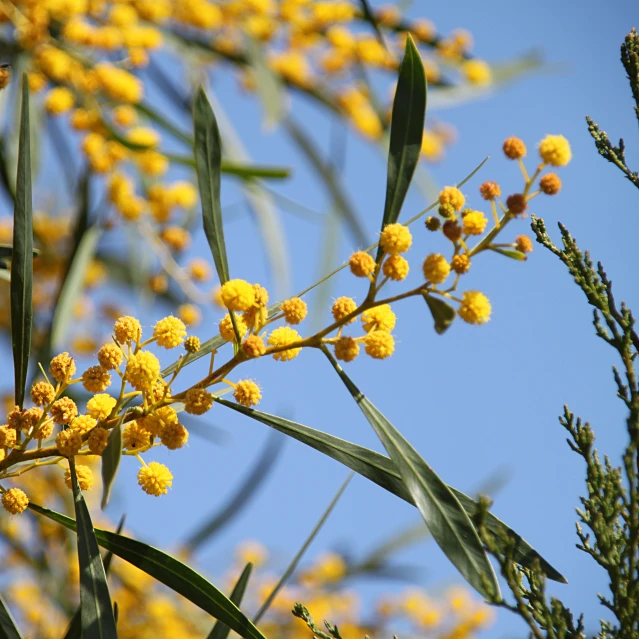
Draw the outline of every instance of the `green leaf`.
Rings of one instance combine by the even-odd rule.
[[[117,634],[110,596],[106,580],[106,576],[88,509],[82,495],[77,479],[74,458],[70,456],[69,463],[73,490],[77,528],[77,541],[80,575],[81,624],[83,639],[117,639]]]
[[[527,261],[527,255],[521,251],[515,250],[503,249],[498,247],[490,246],[488,248],[493,251],[499,254],[514,260],[519,261]]]
[[[328,506],[301,547],[298,551],[278,582],[268,596],[254,617],[252,622],[257,623],[267,611],[281,589],[286,583],[297,567],[303,556],[321,529],[333,510],[352,478],[354,473],[352,471],[340,487]]]
[[[5,639],[22,639],[22,636],[13,617],[10,612],[6,603],[0,594],[0,635]]]
[[[323,351],[382,442],[436,542],[468,582],[482,595],[491,600],[500,593],[496,576],[475,528],[468,515],[454,494],[403,436],[361,392],[344,372],[324,346]]]
[[[266,639],[247,617],[222,593],[202,576],[186,565],[158,549],[127,537],[96,528],[95,537],[99,545],[145,572],[170,588],[180,594],[212,616],[220,620],[245,639]],[[30,502],[28,507],[71,530],[76,531],[76,522],[69,517]]]
[[[292,176],[292,170],[288,167],[271,166],[240,163],[226,161],[222,161],[220,169],[222,173],[229,175],[235,176],[242,179],[249,180],[256,178],[271,179],[286,179]],[[196,161],[191,157],[165,153],[164,155],[172,162],[196,168]]]
[[[422,141],[426,112],[427,86],[426,78],[421,58],[412,38],[407,35],[405,53],[399,71],[399,77],[393,104],[387,174],[387,185],[382,228],[397,221],[414,173],[420,158]],[[378,248],[378,259],[382,253],[381,248]]]
[[[282,88],[279,80],[268,65],[262,48],[256,40],[247,35],[245,39],[245,50],[249,63],[252,67],[256,85],[256,89],[265,111],[264,126],[268,129],[274,128],[279,122],[285,113],[286,109],[282,99],[283,95]]]
[[[86,272],[95,255],[98,243],[103,230],[95,225],[85,230],[72,257],[67,275],[62,286],[54,312],[51,330],[51,346],[54,353],[59,350],[68,334],[73,322],[73,310],[75,302],[82,293],[84,287]]]
[[[329,353],[327,349],[322,349],[373,428],[393,461],[436,542],[469,583],[481,594],[489,600],[500,593],[498,583],[481,541],[469,517],[454,494],[395,427],[385,417],[357,388]]]
[[[362,13],[364,18],[373,28],[381,45],[387,50],[387,47],[380,29],[374,14],[367,0],[359,0],[360,5],[362,9]]]
[[[102,455],[102,464],[101,469],[103,484],[103,493],[101,503],[102,511],[106,508],[109,500],[113,483],[117,474],[122,454],[122,426],[127,412],[123,413],[118,422],[111,430],[108,437],[107,444]]]
[[[229,598],[232,603],[239,607],[243,598],[253,568],[253,564],[249,562],[245,567],[234,587]],[[227,639],[230,631],[230,627],[217,620],[209,634],[207,639]]]
[[[15,404],[23,407],[30,353],[33,310],[32,305],[33,265],[33,233],[29,109],[29,90],[26,72],[22,78],[22,99],[15,204],[14,210],[13,253],[10,290],[11,308],[11,331],[14,365],[15,387]]]
[[[376,452],[332,435],[280,417],[252,409],[218,397],[217,402],[266,425],[320,452],[337,461],[412,505],[416,504],[403,483],[400,475],[391,459]],[[498,541],[505,538],[515,538],[517,542],[513,559],[523,567],[532,567],[537,561],[548,578],[563,583],[567,583],[566,579],[527,542],[505,523],[490,513],[486,517],[486,526],[495,536]],[[478,508],[477,502],[462,492],[449,486],[469,516],[474,516]]]
[[[446,302],[438,297],[434,297],[426,293],[422,294],[429,308],[435,323],[435,331],[439,334],[446,332],[455,319],[456,313],[455,309]]]
[[[202,87],[198,87],[193,108],[194,132],[194,152],[197,170],[205,233],[210,247],[221,285],[229,280],[229,272],[224,237],[220,199],[221,140],[214,113]]]

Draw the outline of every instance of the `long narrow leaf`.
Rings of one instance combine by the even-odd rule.
[[[387,186],[382,227],[397,221],[420,156],[426,112],[427,84],[423,64],[419,53],[411,36],[407,35],[405,53],[400,67],[397,87],[393,104],[387,174]],[[378,251],[378,258],[381,254],[381,247]]]
[[[29,88],[26,72],[22,78],[22,99],[15,204],[14,210],[13,255],[10,290],[11,308],[11,330],[14,367],[15,391],[15,403],[22,408],[24,399],[30,353],[32,324],[33,248],[32,195],[29,110]]]
[[[329,434],[289,420],[253,409],[219,398],[218,403],[258,421],[320,452],[337,461],[414,506],[414,500],[403,483],[400,475],[391,459],[374,451]],[[563,583],[567,583],[565,577],[537,552],[534,548],[512,529],[489,512],[486,516],[486,526],[495,536],[498,541],[502,539],[513,539],[517,541],[513,559],[523,567],[532,567],[537,561],[548,578]],[[477,502],[462,492],[449,486],[470,517],[477,512],[478,506]]]
[[[293,172],[289,167],[262,165],[231,162],[223,160],[220,167],[221,173],[234,176],[242,179],[249,180],[257,178],[280,180],[290,178]],[[172,162],[186,166],[196,168],[196,163],[193,157],[168,153],[163,154]]]
[[[196,164],[205,232],[209,244],[220,281],[223,285],[229,278],[229,273],[224,236],[220,198],[221,146],[220,136],[214,113],[202,87],[196,93],[193,110],[194,132],[194,152]]]
[[[225,595],[198,573],[186,565],[158,549],[127,537],[96,528],[94,532],[98,544],[109,551],[140,569],[183,596],[212,616],[223,622],[245,639],[265,639],[261,632],[251,622]],[[28,508],[51,519],[71,530],[76,531],[76,521],[59,513],[30,502]]]
[[[245,567],[234,587],[230,595],[230,601],[239,607],[243,598],[252,570],[253,564],[249,562]],[[209,634],[207,639],[227,639],[231,629],[225,624],[217,620]]]
[[[321,529],[333,510],[352,478],[354,473],[352,471],[338,490],[334,497],[293,559],[278,582],[268,596],[254,617],[253,622],[257,624],[267,611],[279,592],[294,572],[306,551]]]
[[[22,639],[22,635],[18,629],[17,625],[2,596],[0,594],[0,635],[5,639]]]
[[[77,541],[80,575],[81,626],[83,639],[117,639],[117,634],[113,611],[105,573],[90,515],[77,480],[74,458],[70,456],[69,461],[74,499],[77,528]]]
[[[466,512],[454,494],[395,427],[386,418],[358,389],[327,350],[322,349],[383,444],[426,523],[436,542],[464,577],[480,594],[491,600],[500,593],[496,576],[475,528]]]
[[[103,484],[103,493],[101,503],[102,510],[104,510],[108,504],[113,483],[117,474],[122,454],[122,427],[126,413],[125,412],[110,432],[108,437],[107,444],[102,455],[102,465],[101,469]]]

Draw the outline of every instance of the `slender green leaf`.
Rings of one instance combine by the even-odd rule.
[[[371,425],[394,463],[436,542],[464,577],[480,594],[491,600],[500,593],[496,576],[475,528],[466,512],[454,494],[403,436],[359,390],[345,373],[326,348],[323,351]]]
[[[196,93],[193,110],[194,132],[194,152],[197,170],[205,233],[211,250],[221,284],[229,281],[229,273],[223,229],[220,193],[221,141],[214,113],[202,87]]]
[[[83,639],[117,639],[116,627],[106,577],[95,534],[89,513],[77,480],[74,457],[70,457],[69,462],[74,498],[75,510],[77,525],[77,540],[80,576],[81,625]]]
[[[292,169],[288,167],[284,167],[231,162],[222,160],[220,169],[222,173],[244,179],[249,180],[256,178],[271,179],[281,180],[291,177],[292,173]],[[166,157],[172,162],[196,168],[196,163],[193,157],[165,153]]]
[[[411,36],[407,35],[405,53],[400,67],[397,87],[393,104],[387,174],[387,185],[382,228],[397,221],[414,173],[420,158],[423,133],[426,113],[427,85],[424,69],[420,55]],[[378,259],[381,255],[381,247],[378,251]]]
[[[32,305],[33,265],[33,239],[32,196],[29,109],[29,88],[26,72],[22,78],[22,99],[15,204],[14,210],[13,253],[10,290],[11,308],[11,330],[14,367],[15,391],[15,403],[22,408],[24,399],[30,353],[33,310]]]
[[[297,567],[303,556],[321,529],[333,510],[355,473],[351,472],[338,490],[328,506],[299,550],[296,554],[278,582],[268,596],[254,617],[252,622],[257,623],[267,611],[281,589],[286,583]]]
[[[362,13],[365,20],[371,25],[375,32],[380,43],[383,47],[387,49],[385,41],[374,14],[367,0],[359,0],[359,3],[362,9]]]
[[[488,248],[493,251],[499,254],[514,260],[519,261],[527,261],[527,255],[521,251],[515,250],[503,249],[498,247],[490,246]]]
[[[87,269],[94,257],[102,231],[99,227],[95,226],[89,228],[84,232],[71,261],[70,266],[59,296],[54,312],[51,330],[51,344],[53,351],[58,351],[66,338],[72,325],[74,304],[83,291]]]
[[[224,345],[224,341],[219,335],[208,340],[202,344],[200,350],[190,358],[193,361],[209,355],[212,351],[217,349]],[[322,284],[348,266],[348,260],[311,285],[299,292],[296,296],[300,297]],[[410,225],[422,217],[427,213],[439,205],[437,200],[408,220],[405,224]],[[473,169],[473,171],[457,184],[457,188],[461,188],[466,183],[482,168],[489,158],[489,156]],[[281,301],[268,308],[268,319],[273,317],[280,311]],[[173,373],[178,364],[177,360],[163,370],[161,374],[164,378]],[[365,249],[366,252],[371,252],[378,247],[378,242]]]
[[[22,639],[22,636],[12,615],[6,603],[0,594],[0,635],[5,639]]]
[[[429,308],[435,323],[435,331],[439,334],[446,332],[455,319],[456,313],[454,308],[440,298],[432,296],[426,293],[422,294]]]
[[[102,464],[101,469],[103,485],[103,493],[101,503],[102,511],[108,505],[113,483],[117,474],[122,454],[122,426],[127,412],[124,412],[117,423],[111,430],[108,437],[107,444],[102,455]]]
[[[63,639],[82,639],[82,630],[81,613],[82,609],[79,605],[74,615],[70,621],[66,632]],[[114,554],[108,551],[103,562],[105,575],[108,577],[110,567]],[[119,534],[123,528],[125,520],[125,514],[121,518],[115,533]],[[115,614],[115,601],[114,603],[114,617],[117,625],[117,617]]]
[[[253,564],[248,562],[237,581],[230,595],[230,601],[239,607],[241,603],[253,568]],[[217,620],[209,634],[207,639],[227,639],[231,629],[225,624]]]
[[[158,549],[127,537],[96,528],[95,537],[99,545],[145,572],[181,595],[211,615],[226,624],[245,639],[266,639],[254,625],[225,595],[198,573],[186,565]],[[30,502],[28,507],[71,530],[76,531],[76,522],[69,517]]]
[[[230,496],[224,505],[210,516],[193,533],[189,535],[184,544],[186,552],[193,553],[198,549],[224,526],[228,524],[247,504],[263,484],[266,477],[274,467],[281,451],[285,439],[273,432],[274,437],[270,438],[256,463],[247,476]]]
[[[254,39],[247,35],[245,39],[245,50],[249,63],[252,68],[257,93],[264,108],[265,115],[264,126],[268,129],[274,128],[279,122],[286,111],[286,107],[283,101],[283,92],[279,79],[273,72],[267,62],[261,45]]]
[[[256,420],[318,451],[337,461],[412,505],[416,504],[403,483],[400,475],[391,459],[376,452],[332,435],[286,419],[281,417],[248,408],[233,402],[219,398],[218,403]],[[548,578],[563,583],[567,583],[566,579],[525,540],[502,521],[489,512],[486,517],[486,526],[498,540],[505,538],[517,540],[513,559],[523,567],[532,567],[537,561]],[[449,486],[470,517],[474,516],[478,508],[477,502],[459,490]]]

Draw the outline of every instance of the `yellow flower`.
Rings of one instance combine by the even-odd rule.
[[[87,433],[91,430],[96,426],[96,419],[88,415],[79,415],[70,422],[69,429],[83,435]]]
[[[211,268],[208,262],[202,259],[197,258],[192,260],[188,266],[188,273],[192,279],[198,282],[206,282],[211,276]]]
[[[114,326],[114,332],[116,340],[123,345],[130,341],[135,342],[139,339],[141,339],[142,329],[139,320],[131,316],[123,316],[117,320]]]
[[[236,338],[230,315],[228,314],[219,322],[219,332],[225,341],[230,342],[234,342]],[[244,320],[241,316],[235,314],[235,319],[236,325],[240,339],[244,337],[248,329]]]
[[[20,514],[26,510],[29,500],[26,494],[20,488],[11,488],[2,495],[2,505],[11,515]]]
[[[84,491],[90,490],[94,483],[93,474],[90,468],[85,465],[76,465],[75,469],[76,471],[76,475],[80,489]],[[67,487],[71,490],[72,486],[71,472],[69,468],[65,472],[64,481]]]
[[[0,447],[13,448],[16,444],[17,439],[16,430],[11,428],[7,425],[2,425],[0,428]]]
[[[200,388],[192,388],[187,391],[185,395],[185,411],[190,414],[201,415],[210,410],[213,404],[213,397],[207,390]]]
[[[100,365],[91,367],[84,372],[82,376],[82,383],[85,389],[90,392],[97,393],[105,390],[111,383],[111,377],[108,371]]]
[[[406,259],[399,255],[389,255],[383,265],[382,271],[385,276],[395,281],[402,281],[407,277],[409,270],[409,265]]]
[[[113,370],[119,367],[123,360],[124,355],[121,349],[116,344],[106,344],[100,348],[97,356],[99,364],[104,368],[108,370]]]
[[[125,127],[133,125],[137,120],[137,113],[134,108],[129,105],[119,105],[113,109],[112,114],[114,122],[121,126]]]
[[[406,252],[410,247],[412,243],[412,236],[408,228],[404,224],[394,223],[386,226],[383,230],[380,237],[380,245],[386,254],[394,255]]]
[[[372,274],[375,270],[376,263],[375,262],[371,255],[363,251],[358,251],[350,256],[349,261],[350,271],[357,277],[366,277]]]
[[[92,430],[87,440],[88,447],[91,453],[95,455],[102,455],[103,452],[108,442],[109,431],[101,427],[97,427]]]
[[[187,334],[186,327],[181,320],[173,316],[169,316],[160,320],[155,324],[153,336],[159,346],[169,349],[174,348],[182,343]]]
[[[544,163],[554,166],[564,166],[568,164],[572,158],[572,154],[569,142],[563,135],[548,135],[539,143],[539,154]]]
[[[361,320],[363,325],[364,330],[368,333],[372,331],[384,331],[388,332],[392,331],[396,323],[396,317],[389,304],[384,304],[365,311],[361,316]]]
[[[341,336],[335,344],[335,357],[339,360],[347,362],[353,361],[359,353],[360,349],[359,345],[353,337]]]
[[[76,366],[72,357],[70,357],[68,352],[63,352],[52,359],[50,363],[50,371],[54,379],[59,382],[64,382],[72,378],[76,371]]]
[[[31,398],[34,404],[38,406],[46,406],[54,400],[56,392],[53,386],[45,381],[34,384],[31,390]]]
[[[179,181],[171,184],[168,194],[174,204],[180,207],[188,209],[192,208],[197,203],[197,191],[191,183],[183,181]]]
[[[490,201],[495,199],[501,195],[501,190],[499,184],[493,181],[486,181],[480,185],[479,189],[480,193],[484,200]]]
[[[151,352],[142,350],[135,354],[131,355],[127,364],[125,376],[127,381],[137,390],[147,390],[151,389],[156,380],[159,378],[161,368],[160,363],[156,356]]]
[[[258,404],[262,397],[259,386],[251,380],[241,380],[237,382],[234,393],[234,397],[237,402],[247,407],[250,407]]]
[[[160,463],[151,461],[148,465],[141,468],[138,473],[138,483],[147,494],[156,496],[160,496],[168,492],[168,488],[172,486],[173,481],[173,476],[167,467]]]
[[[184,426],[178,422],[174,422],[166,425],[162,430],[160,436],[160,442],[170,450],[175,450],[181,448],[187,444],[189,436],[188,432]]]
[[[49,113],[55,115],[63,113],[72,108],[74,104],[74,97],[72,92],[65,87],[54,87],[47,95],[45,101],[45,107]]]
[[[264,564],[267,557],[267,550],[263,545],[255,541],[244,541],[236,549],[236,556],[243,565],[250,562],[256,567]]]
[[[507,158],[513,160],[520,159],[526,156],[527,150],[525,143],[520,138],[513,136],[511,136],[504,141],[503,146],[503,151]]]
[[[340,321],[345,317],[353,312],[357,309],[357,304],[352,298],[346,297],[341,297],[336,299],[332,306],[331,311],[335,321]],[[349,324],[355,321],[354,316],[345,324]]]
[[[201,322],[202,314],[200,310],[196,305],[192,304],[181,304],[176,310],[180,318],[186,325],[191,326],[196,326]]]
[[[472,324],[480,325],[485,323],[489,320],[491,312],[491,305],[488,299],[483,293],[476,291],[467,291],[463,293],[462,302],[459,308],[458,312],[461,318],[466,322]]]
[[[62,397],[55,402],[52,407],[50,413],[53,420],[56,424],[65,424],[70,422],[78,413],[77,407],[74,401],[70,398],[66,397]]]
[[[481,235],[484,231],[488,221],[484,214],[479,211],[475,211],[471,210],[463,216],[463,233],[470,235]]]
[[[118,401],[114,398],[107,394],[95,394],[87,403],[87,411],[88,415],[98,420],[106,419],[110,414]]]
[[[143,425],[141,420],[136,420],[129,423],[124,427],[122,435],[122,443],[123,447],[129,450],[135,450],[144,449],[149,446],[151,434]]]
[[[261,337],[256,335],[249,335],[243,343],[242,346],[242,350],[248,357],[253,358],[262,356],[266,352],[266,347]]]
[[[112,98],[118,101],[133,103],[137,103],[141,101],[144,91],[143,83],[137,78],[125,70],[116,67],[108,63],[100,63],[94,67],[96,76],[105,92]]]
[[[80,449],[82,444],[82,439],[81,434],[77,431],[68,429],[58,433],[55,439],[56,446],[59,454],[63,456],[68,457],[76,455]]]
[[[423,265],[423,270],[426,281],[435,284],[442,284],[447,278],[451,269],[449,263],[442,254],[431,254],[425,258]]]
[[[458,274],[465,274],[470,269],[471,263],[468,255],[464,253],[465,254],[459,254],[454,256],[451,261],[451,267],[454,272]]]
[[[287,326],[283,326],[275,329],[270,335],[268,339],[268,345],[275,347],[283,347],[302,339],[298,332]],[[273,354],[273,358],[278,361],[289,361],[296,357],[301,352],[301,347],[279,351]]]
[[[244,311],[251,307],[255,301],[255,292],[253,286],[244,280],[238,279],[233,279],[225,283],[222,287],[221,296],[224,306],[228,309],[234,311]]]
[[[375,331],[367,334],[364,341],[365,343],[365,350],[368,355],[376,359],[385,359],[393,354],[395,347],[394,338],[390,333],[383,331]]]
[[[285,321],[290,324],[296,325],[302,322],[308,313],[308,308],[306,303],[300,297],[296,297],[284,301],[281,305],[281,309],[284,315]]]
[[[533,251],[533,245],[532,241],[527,235],[521,235],[516,237],[515,243],[516,245],[516,249],[524,253],[529,253]]]
[[[481,85],[488,85],[492,80],[492,73],[491,68],[485,61],[476,59],[474,59],[465,61],[462,65],[462,70],[467,80],[470,84]]]
[[[190,336],[186,338],[184,343],[184,347],[187,352],[191,354],[197,353],[200,349],[201,345],[200,340],[197,336]]]
[[[439,201],[440,205],[451,204],[456,211],[460,211],[464,205],[465,201],[464,195],[455,186],[447,186],[439,192]]]
[[[553,173],[548,173],[541,178],[539,182],[539,186],[541,191],[545,194],[550,195],[555,195],[561,190],[562,184],[561,180],[557,174]]]

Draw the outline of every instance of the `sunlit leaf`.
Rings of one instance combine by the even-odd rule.
[[[0,596],[0,635],[5,639],[22,639],[22,636],[13,617],[1,594]]]
[[[509,249],[502,249],[504,248],[490,246],[489,249],[499,254],[514,260],[519,261],[527,261],[527,255],[521,251]]]
[[[101,503],[102,510],[104,510],[108,504],[113,483],[117,474],[122,454],[122,426],[127,412],[123,412],[117,424],[111,430],[108,437],[107,444],[101,456],[102,464],[101,468],[103,485],[103,493]]]
[[[245,639],[266,639],[254,625],[225,595],[198,573],[186,565],[158,549],[127,537],[96,528],[95,537],[99,545],[140,569],[183,596],[212,616],[220,620]],[[30,502],[28,508],[53,520],[71,530],[76,531],[76,522],[69,517]]]
[[[253,568],[253,564],[248,562],[237,581],[230,595],[229,600],[239,608],[243,598]],[[209,634],[207,639],[227,639],[231,629],[225,624],[217,620]]]
[[[80,576],[81,624],[83,639],[117,639],[117,635],[115,621],[104,569],[90,516],[77,480],[74,457],[70,457],[69,461],[74,499],[77,528],[77,541]]]
[[[455,309],[446,302],[440,298],[432,296],[427,293],[423,293],[423,296],[433,317],[435,330],[439,334],[443,334],[448,329],[455,319],[456,313]]]
[[[14,209],[13,254],[10,289],[11,309],[11,331],[14,366],[15,390],[15,404],[23,407],[30,352],[33,311],[32,304],[33,270],[33,232],[29,108],[29,89],[27,75],[23,73],[22,84],[22,99],[15,204]]]
[[[258,421],[322,453],[348,467],[410,504],[415,505],[414,500],[403,483],[400,475],[391,459],[374,451],[326,433],[278,416],[245,407],[239,404],[218,398],[218,403]],[[490,513],[486,515],[486,526],[495,536],[498,543],[502,544],[502,539],[516,539],[513,560],[525,567],[531,567],[538,562],[541,568],[549,579],[566,583],[566,579],[527,542],[505,523]],[[477,502],[459,490],[449,486],[467,513],[472,516],[477,512],[478,506]]]
[[[229,271],[224,237],[220,196],[221,143],[220,136],[214,113],[202,87],[196,93],[193,110],[194,132],[194,151],[197,170],[205,233],[212,253],[220,282],[223,284],[229,280]]]
[[[410,35],[406,39],[406,45],[404,57],[400,66],[397,86],[393,104],[387,174],[387,185],[382,227],[397,221],[414,173],[420,158],[426,111],[427,88],[426,77],[420,55]],[[381,247],[378,251],[378,259],[381,255]]]

